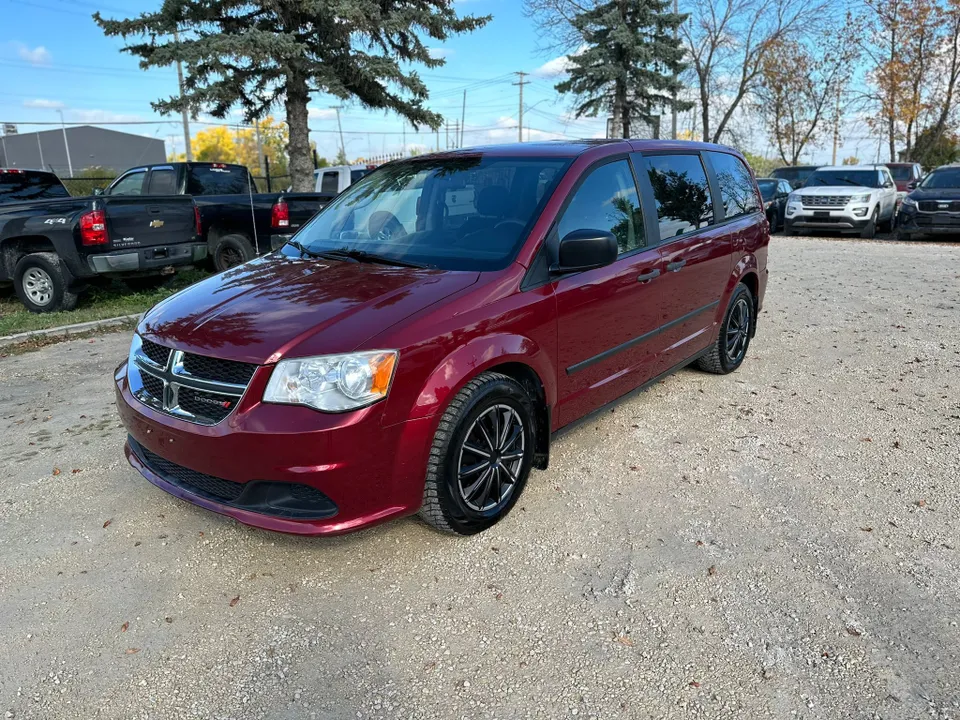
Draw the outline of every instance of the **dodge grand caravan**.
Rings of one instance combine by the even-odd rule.
[[[260,528],[310,535],[336,534],[416,512],[437,528],[462,534],[479,532],[501,519],[517,502],[532,468],[547,468],[552,433],[626,394],[690,363],[715,374],[739,368],[754,334],[766,284],[769,229],[756,183],[741,154],[721,146],[683,142],[621,140],[526,144],[461,150],[388,163],[350,187],[279,250],[192,286],[155,306],[137,327],[128,358],[115,372],[117,404],[128,432],[127,459],[147,480],[180,498]]]

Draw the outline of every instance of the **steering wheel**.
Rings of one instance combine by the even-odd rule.
[[[388,241],[401,238],[407,235],[405,228],[395,216],[388,211],[377,211],[372,214],[368,222],[368,231],[371,238],[375,238],[382,241]]]

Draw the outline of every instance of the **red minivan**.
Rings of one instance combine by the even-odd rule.
[[[156,305],[139,323],[127,360],[115,371],[117,405],[129,435],[126,450],[130,463],[153,484],[185,500],[261,528],[308,535],[337,534],[416,512],[436,528],[463,534],[478,533],[504,517],[518,500],[532,468],[547,468],[552,434],[618,398],[692,362],[710,373],[728,373],[741,366],[754,333],[767,279],[768,225],[754,177],[740,154],[726,147],[688,142],[618,140],[532,143],[459,150],[388,163],[350,187],[276,252],[209,278]]]

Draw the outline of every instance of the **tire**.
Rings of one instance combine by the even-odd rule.
[[[903,242],[908,242],[914,240],[914,235],[907,232],[902,229],[898,229],[897,234],[897,240]]]
[[[861,239],[873,239],[876,235],[878,220],[878,209],[875,208],[867,225],[861,230],[860,235]]]
[[[69,311],[77,306],[78,294],[70,291],[69,286],[71,277],[56,253],[46,252],[29,254],[21,258],[16,265],[14,273],[14,283],[17,296],[27,309],[35,313]]]
[[[733,292],[716,340],[707,353],[697,361],[699,368],[707,372],[718,374],[728,374],[739,368],[745,358],[756,322],[756,307],[752,293],[745,284],[740,283]],[[731,342],[736,338],[735,352],[731,352]]]
[[[889,218],[881,223],[880,222],[879,231],[882,233],[889,233],[893,231],[895,223],[895,213],[892,212]]]
[[[420,518],[438,530],[461,535],[471,535],[487,529],[507,515],[521,495],[533,464],[536,440],[536,414],[531,398],[521,385],[511,378],[495,372],[485,372],[469,382],[455,397],[442,416],[429,454],[422,507],[419,512]],[[491,469],[488,452],[498,458],[502,455],[508,462],[497,462]],[[495,428],[502,428],[507,440],[498,437]],[[493,491],[499,493],[496,501],[492,496]],[[471,452],[469,448],[477,448],[481,452]]]
[[[169,274],[167,275],[161,275],[125,278],[123,282],[129,289],[135,292],[144,292],[154,290],[171,284],[175,275]]]
[[[254,258],[256,253],[251,242],[246,236],[239,234],[229,234],[220,237],[210,249],[210,253],[215,271],[220,272],[235,267]]]
[[[778,229],[778,214],[775,210],[774,212],[768,214],[768,221],[770,230],[770,234],[775,234]]]

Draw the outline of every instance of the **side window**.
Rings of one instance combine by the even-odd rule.
[[[320,193],[337,194],[339,185],[339,172],[335,171],[329,171],[323,173]]]
[[[142,188],[145,175],[145,171],[139,171],[130,173],[122,177],[110,190],[108,194],[113,195],[138,195],[142,194]]]
[[[147,195],[172,195],[176,194],[176,172],[171,168],[163,168],[161,169],[153,169],[150,173]]]
[[[646,246],[641,207],[633,175],[627,160],[618,160],[594,169],[577,190],[558,224],[558,233],[561,238],[570,232],[584,229],[609,231],[615,235],[621,254]]]
[[[709,152],[710,161],[716,175],[725,212],[725,220],[756,212],[760,209],[754,188],[754,182],[748,169],[739,159],[732,155],[716,152]]]
[[[698,155],[658,155],[644,157],[643,162],[655,196],[661,240],[686,234],[708,226],[714,223],[713,206],[705,171]]]
[[[780,192],[788,196],[792,191],[792,187],[789,183],[785,182],[781,182]]]

